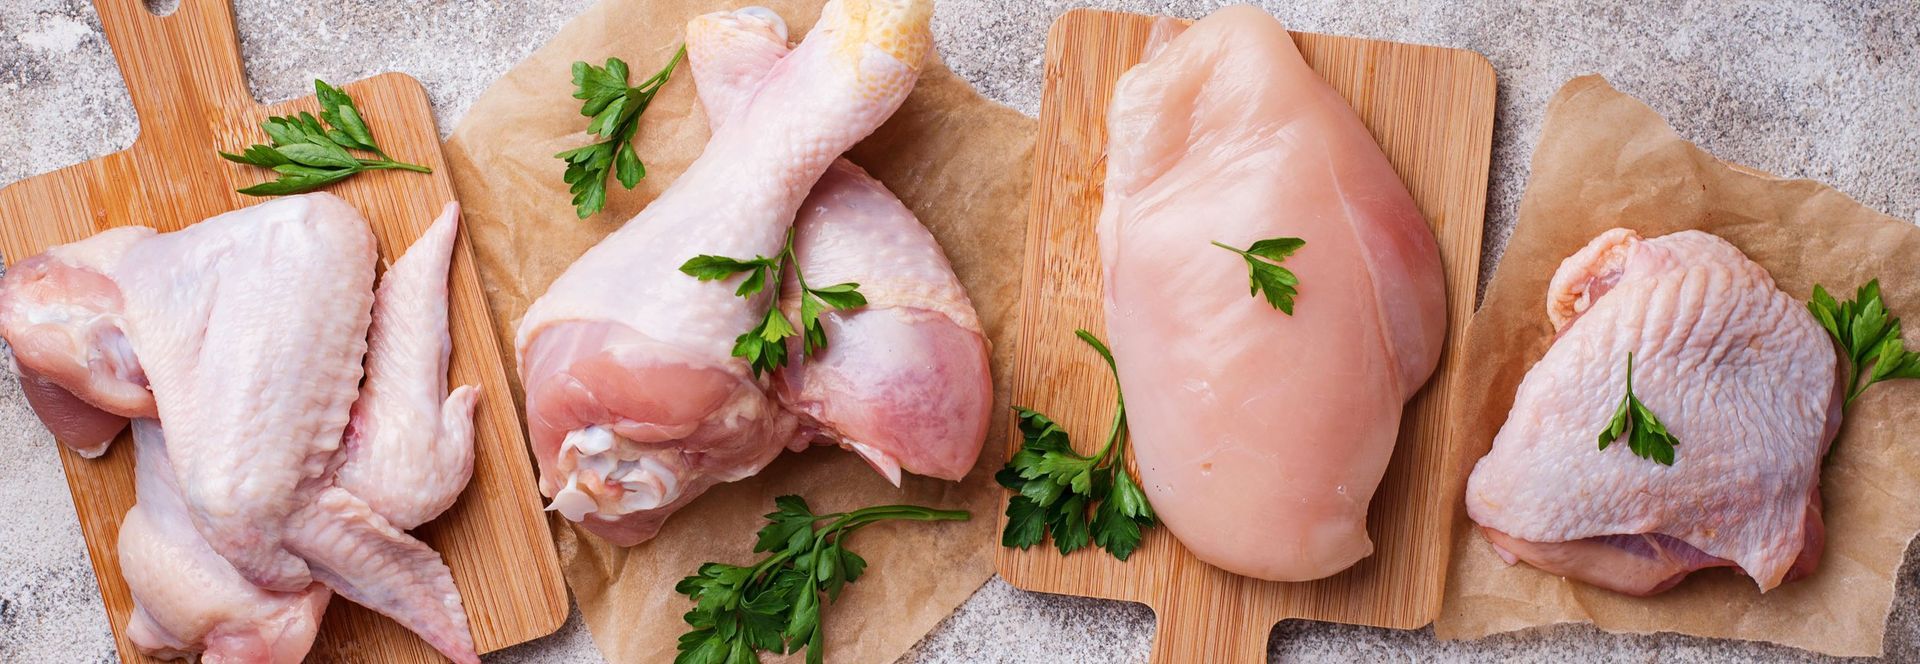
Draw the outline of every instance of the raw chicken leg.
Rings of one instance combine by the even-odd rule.
[[[124,302],[119,286],[111,279],[111,272],[129,246],[154,234],[150,228],[134,226],[113,229],[74,243],[59,246],[15,264],[0,283],[0,332],[11,344],[25,395],[36,413],[57,439],[87,458],[102,454],[131,417],[156,417],[154,400],[124,332]]]
[[[328,461],[338,447],[361,376],[372,295],[375,244],[365,220],[347,203],[326,193],[279,199],[209,219],[182,230],[145,238],[127,249],[112,275],[124,293],[126,334],[152,389],[158,412],[172,442],[167,448],[194,523],[207,542],[250,580],[268,590],[298,591],[311,582],[304,562],[281,547],[288,518],[325,479]]]
[[[1696,569],[1736,565],[1764,591],[1814,571],[1825,544],[1818,489],[1819,463],[1838,430],[1842,402],[1836,356],[1830,339],[1801,303],[1777,289],[1767,271],[1717,236],[1690,230],[1645,241],[1630,230],[1615,228],[1563,262],[1548,288],[1547,312],[1559,336],[1521,383],[1508,419],[1468,481],[1467,510],[1502,557],[1623,593],[1647,596],[1671,588]],[[1634,354],[1633,391],[1678,440],[1672,467],[1637,457],[1620,444],[1601,451],[1595,442],[1625,393],[1627,354]]]
[[[1443,276],[1435,241],[1403,184],[1345,100],[1310,69],[1279,22],[1257,8],[1231,6],[1173,36],[1178,24],[1162,22],[1146,61],[1120,78],[1108,116],[1110,139],[1106,201],[1097,227],[1105,273],[1108,333],[1117,364],[1144,488],[1165,524],[1200,559],[1231,572],[1270,580],[1299,581],[1331,576],[1372,553],[1365,523],[1368,505],[1393,452],[1404,403],[1423,385],[1437,364],[1446,322]],[[1304,239],[1306,245],[1283,264],[1298,276],[1300,294],[1291,317],[1248,293],[1248,267],[1241,256],[1210,244],[1213,240],[1237,247],[1284,235]]]
[[[207,546],[193,526],[167,456],[165,440],[157,420],[141,419],[134,421],[137,503],[127,514],[118,533],[118,554],[122,571],[136,604],[126,635],[142,653],[165,659],[184,658],[203,651],[202,662],[295,664],[303,660],[311,646],[330,593],[317,583],[295,593],[266,592],[241,577],[227,561]]]
[[[813,356],[784,368],[774,382],[783,405],[802,417],[803,424],[859,454],[897,486],[901,470],[958,481],[970,471],[983,444],[991,415],[991,386],[986,339],[973,308],[938,243],[893,194],[858,167],[842,158],[816,183],[795,220],[796,264],[815,286],[854,282],[868,299],[865,307],[821,315],[831,344]],[[754,7],[698,17],[689,28],[688,57],[703,105],[716,126],[749,101],[763,78],[787,52],[785,23],[769,9]],[[789,297],[789,313],[797,317],[797,300]],[[785,292],[798,293],[798,286],[789,279]],[[801,357],[797,339],[792,357]]]
[[[366,379],[353,406],[335,484],[360,498],[395,527],[409,530],[437,516],[451,506],[471,478],[474,452],[472,414],[480,392],[477,386],[463,386],[448,394],[447,375],[452,344],[448,328],[447,276],[459,221],[459,204],[448,203],[443,213],[384,275],[375,297],[366,364]]]
[[[716,483],[750,477],[798,437],[797,422],[774,403],[743,361],[730,355],[735,337],[756,324],[766,294],[749,301],[735,296],[732,282],[700,282],[677,271],[681,264],[699,254],[746,257],[777,254],[796,209],[833,160],[889,117],[910,90],[930,40],[926,27],[931,9],[928,0],[833,0],[810,36],[774,68],[753,98],[715,132],[702,155],[649,207],[580,258],[529,309],[519,327],[516,349],[527,401],[529,433],[552,507],[620,546],[650,539],[667,516]]]

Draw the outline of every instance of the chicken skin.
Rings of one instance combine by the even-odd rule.
[[[1502,558],[1622,593],[1645,596],[1665,591],[1699,568],[1733,566],[1752,578],[1763,592],[1814,571],[1825,545],[1818,489],[1820,462],[1838,430],[1842,402],[1835,347],[1801,302],[1778,290],[1768,272],[1718,236],[1692,230],[1646,240],[1631,230],[1614,228],[1563,262],[1549,285],[1546,304],[1557,338],[1520,384],[1509,418],[1469,478],[1466,500],[1469,514]],[[1596,442],[1626,392],[1628,355],[1633,354],[1632,391],[1677,440],[1671,466],[1634,455],[1624,443],[1601,450]]]

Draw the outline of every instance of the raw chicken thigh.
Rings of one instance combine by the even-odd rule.
[[[1828,336],[1799,301],[1778,290],[1767,271],[1717,236],[1691,230],[1647,240],[1630,230],[1615,228],[1563,262],[1549,286],[1546,305],[1558,338],[1520,384],[1508,419],[1468,480],[1467,511],[1503,558],[1618,592],[1644,596],[1664,591],[1702,567],[1736,566],[1765,590],[1814,571],[1824,546],[1818,489],[1819,464],[1839,427],[1841,402],[1836,355]],[[1627,354],[1634,355],[1633,392],[1678,440],[1671,467],[1638,457],[1620,444],[1600,451],[1595,438],[1607,425],[1625,392]]]
[[[815,287],[853,281],[868,300],[865,307],[822,314],[830,345],[803,361],[782,369],[774,383],[782,405],[801,417],[802,425],[858,453],[897,486],[901,471],[953,480],[963,479],[978,457],[991,416],[991,386],[986,339],[971,303],[936,240],[885,186],[843,158],[832,165],[802,205],[794,223],[797,266]],[[788,52],[785,23],[769,9],[752,7],[733,12],[717,12],[697,18],[689,28],[688,55],[701,100],[715,125],[748,102],[763,78]],[[797,315],[797,302],[789,296],[789,315]],[[785,292],[798,293],[798,286],[789,279]],[[798,339],[791,357],[800,357]]]
[[[620,546],[650,539],[670,514],[715,484],[756,474],[784,448],[804,442],[798,419],[780,408],[745,362],[731,355],[735,336],[755,326],[767,293],[750,300],[735,296],[733,281],[701,282],[677,270],[697,254],[745,257],[775,255],[809,190],[835,159],[889,117],[910,91],[930,41],[928,0],[833,0],[808,38],[770,72],[750,100],[717,128],[702,155],[650,206],[575,262],[527,312],[519,326],[516,347],[527,406],[529,434],[553,508]]]
[[[1367,508],[1394,450],[1404,403],[1423,385],[1438,363],[1446,318],[1442,269],[1435,240],[1405,187],[1347,102],[1305,63],[1283,25],[1259,9],[1231,6],[1183,30],[1169,19],[1156,26],[1146,60],[1119,79],[1110,108],[1106,199],[1097,227],[1106,285],[1108,336],[1117,364],[1143,486],[1163,522],[1199,559],[1231,572],[1268,580],[1299,581],[1332,576],[1373,552],[1366,526]],[[1248,293],[1249,268],[1240,256],[1210,242],[1242,247],[1274,237],[1300,237],[1306,244],[1283,264],[1298,276],[1299,293],[1293,316]]]
[[[67,443],[97,454],[132,417],[140,439],[136,468],[139,502],[122,525],[119,555],[138,606],[130,637],[149,653],[175,657],[204,649],[211,660],[300,661],[329,595],[320,585],[394,618],[457,662],[477,662],[459,595],[437,553],[399,530],[430,519],[450,505],[470,474],[472,388],[463,388],[444,401],[448,340],[445,279],[458,217],[453,205],[390,271],[374,303],[374,236],[358,212],[335,196],[316,194],[278,199],[162,235],[140,227],[111,230],[24,261],[0,283],[0,335],[9,339],[44,422]],[[377,317],[371,356],[367,358],[369,319]],[[362,361],[373,369],[362,387]]]

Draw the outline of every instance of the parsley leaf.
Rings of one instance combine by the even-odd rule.
[[[1305,245],[1304,239],[1288,237],[1280,237],[1257,241],[1244,250],[1215,241],[1211,244],[1241,255],[1249,267],[1250,295],[1263,295],[1269,304],[1289,316],[1293,314],[1294,300],[1297,296],[1298,279],[1294,273],[1279,264]]]
[[[803,334],[803,353],[811,354],[827,347],[828,340],[819,316],[831,309],[845,310],[865,306],[867,301],[856,283],[844,283],[818,288],[808,286],[798,266],[794,251],[794,232],[790,227],[782,251],[774,257],[757,256],[750,260],[702,254],[686,261],[679,270],[702,281],[722,280],[744,272],[748,275],[734,291],[737,296],[751,298],[766,290],[769,284],[778,284],[788,265],[792,265],[801,296],[800,311],[801,327],[796,329],[781,308],[777,297],[772,297],[759,325],[738,336],[731,355],[745,359],[756,377],[776,370],[788,363],[787,338]]]
[[[1881,297],[1879,284],[1876,278],[1856,290],[1854,300],[1839,301],[1817,284],[1808,304],[1809,311],[1840,346],[1847,362],[1844,384],[1847,388],[1843,411],[1871,385],[1892,379],[1920,379],[1920,355],[1906,349],[1900,319],[1890,315]]]
[[[586,132],[605,140],[558,153],[553,156],[566,162],[563,181],[569,184],[578,218],[585,219],[602,210],[606,199],[606,180],[610,173],[625,189],[633,189],[647,174],[631,142],[638,129],[638,118],[649,106],[687,53],[683,44],[664,67],[637,86],[629,86],[629,65],[618,58],[609,58],[604,65],[597,67],[583,61],[573,63],[574,98],[583,100],[581,115],[592,118]]]
[[[218,152],[221,157],[231,162],[271,169],[280,175],[277,179],[239,189],[238,193],[253,196],[279,196],[310,192],[368,170],[403,170],[424,173],[432,173],[429,167],[394,161],[378,147],[353,99],[338,88],[315,79],[315,96],[321,108],[319,117],[303,112],[296,115],[268,117],[261,125],[271,143],[250,145],[239,153]],[[355,156],[350,150],[373,153],[372,159]]]
[[[1139,547],[1144,531],[1158,524],[1150,503],[1124,466],[1125,401],[1117,397],[1116,410],[1107,440],[1099,452],[1090,457],[1076,453],[1065,430],[1041,412],[1016,406],[1017,426],[1024,444],[995,476],[996,481],[1013,492],[1005,512],[1008,520],[1001,537],[1001,546],[1024,549],[1040,544],[1050,536],[1063,556],[1093,543],[1123,562]],[[1083,329],[1075,334],[1099,353],[1118,379],[1111,353],[1104,344]]]
[[[788,495],[775,499],[775,511],[764,516],[768,522],[757,534],[753,552],[769,554],[751,568],[710,562],[675,585],[675,591],[693,600],[695,606],[682,617],[690,629],[679,637],[675,664],[758,664],[760,651],[786,655],[806,649],[806,661],[817,664],[824,659],[821,613],[824,604],[835,601],[846,585],[856,582],[866,573],[867,561],[846,547],[847,537],[860,528],[883,521],[965,521],[971,517],[967,511],[933,509],[914,505],[886,505],[839,513],[815,514],[801,497]]]
[[[1673,465],[1677,440],[1651,411],[1638,399],[1633,390],[1634,353],[1629,352],[1627,361],[1626,392],[1608,425],[1598,436],[1598,448],[1603,451],[1623,435],[1627,436],[1629,450],[1636,455],[1667,466]]]

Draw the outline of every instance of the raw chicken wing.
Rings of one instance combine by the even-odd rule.
[[[326,479],[327,463],[339,445],[361,377],[374,275],[375,243],[365,220],[348,203],[326,193],[279,199],[212,218],[181,230],[144,238],[127,249],[112,275],[124,293],[126,334],[151,388],[170,441],[168,451],[192,519],[206,541],[247,578],[266,589],[290,592],[306,588],[310,581],[305,563],[282,547],[288,519]]]
[[[472,413],[480,393],[477,386],[463,386],[448,393],[447,374],[452,347],[448,326],[447,277],[459,220],[459,204],[450,202],[443,213],[383,276],[376,294],[369,336],[365,380],[353,405],[335,484],[363,500],[392,525],[405,531],[433,519],[453,504],[472,475],[474,451]]]
[[[142,648],[181,655],[205,648],[209,659],[299,661],[328,597],[313,581],[399,621],[456,662],[477,662],[459,595],[437,553],[401,531],[443,512],[472,472],[471,387],[446,397],[447,331],[445,280],[457,224],[455,205],[392,267],[381,287],[368,383],[359,386],[372,294],[373,237],[356,211],[334,196],[319,194],[282,199],[207,220],[180,232],[157,235],[143,228],[110,231],[30,259],[0,284],[0,330],[14,343],[22,365],[83,416],[48,422],[56,431],[76,429],[69,423],[91,417],[107,443],[128,417],[162,417],[174,444],[164,444],[152,419],[135,421],[145,438],[137,466],[141,502],[122,524],[120,556],[140,604],[132,634]],[[277,577],[253,578],[236,560],[264,566]],[[356,416],[347,450],[340,447],[350,404]],[[219,445],[187,441],[185,431],[214,438]]]

